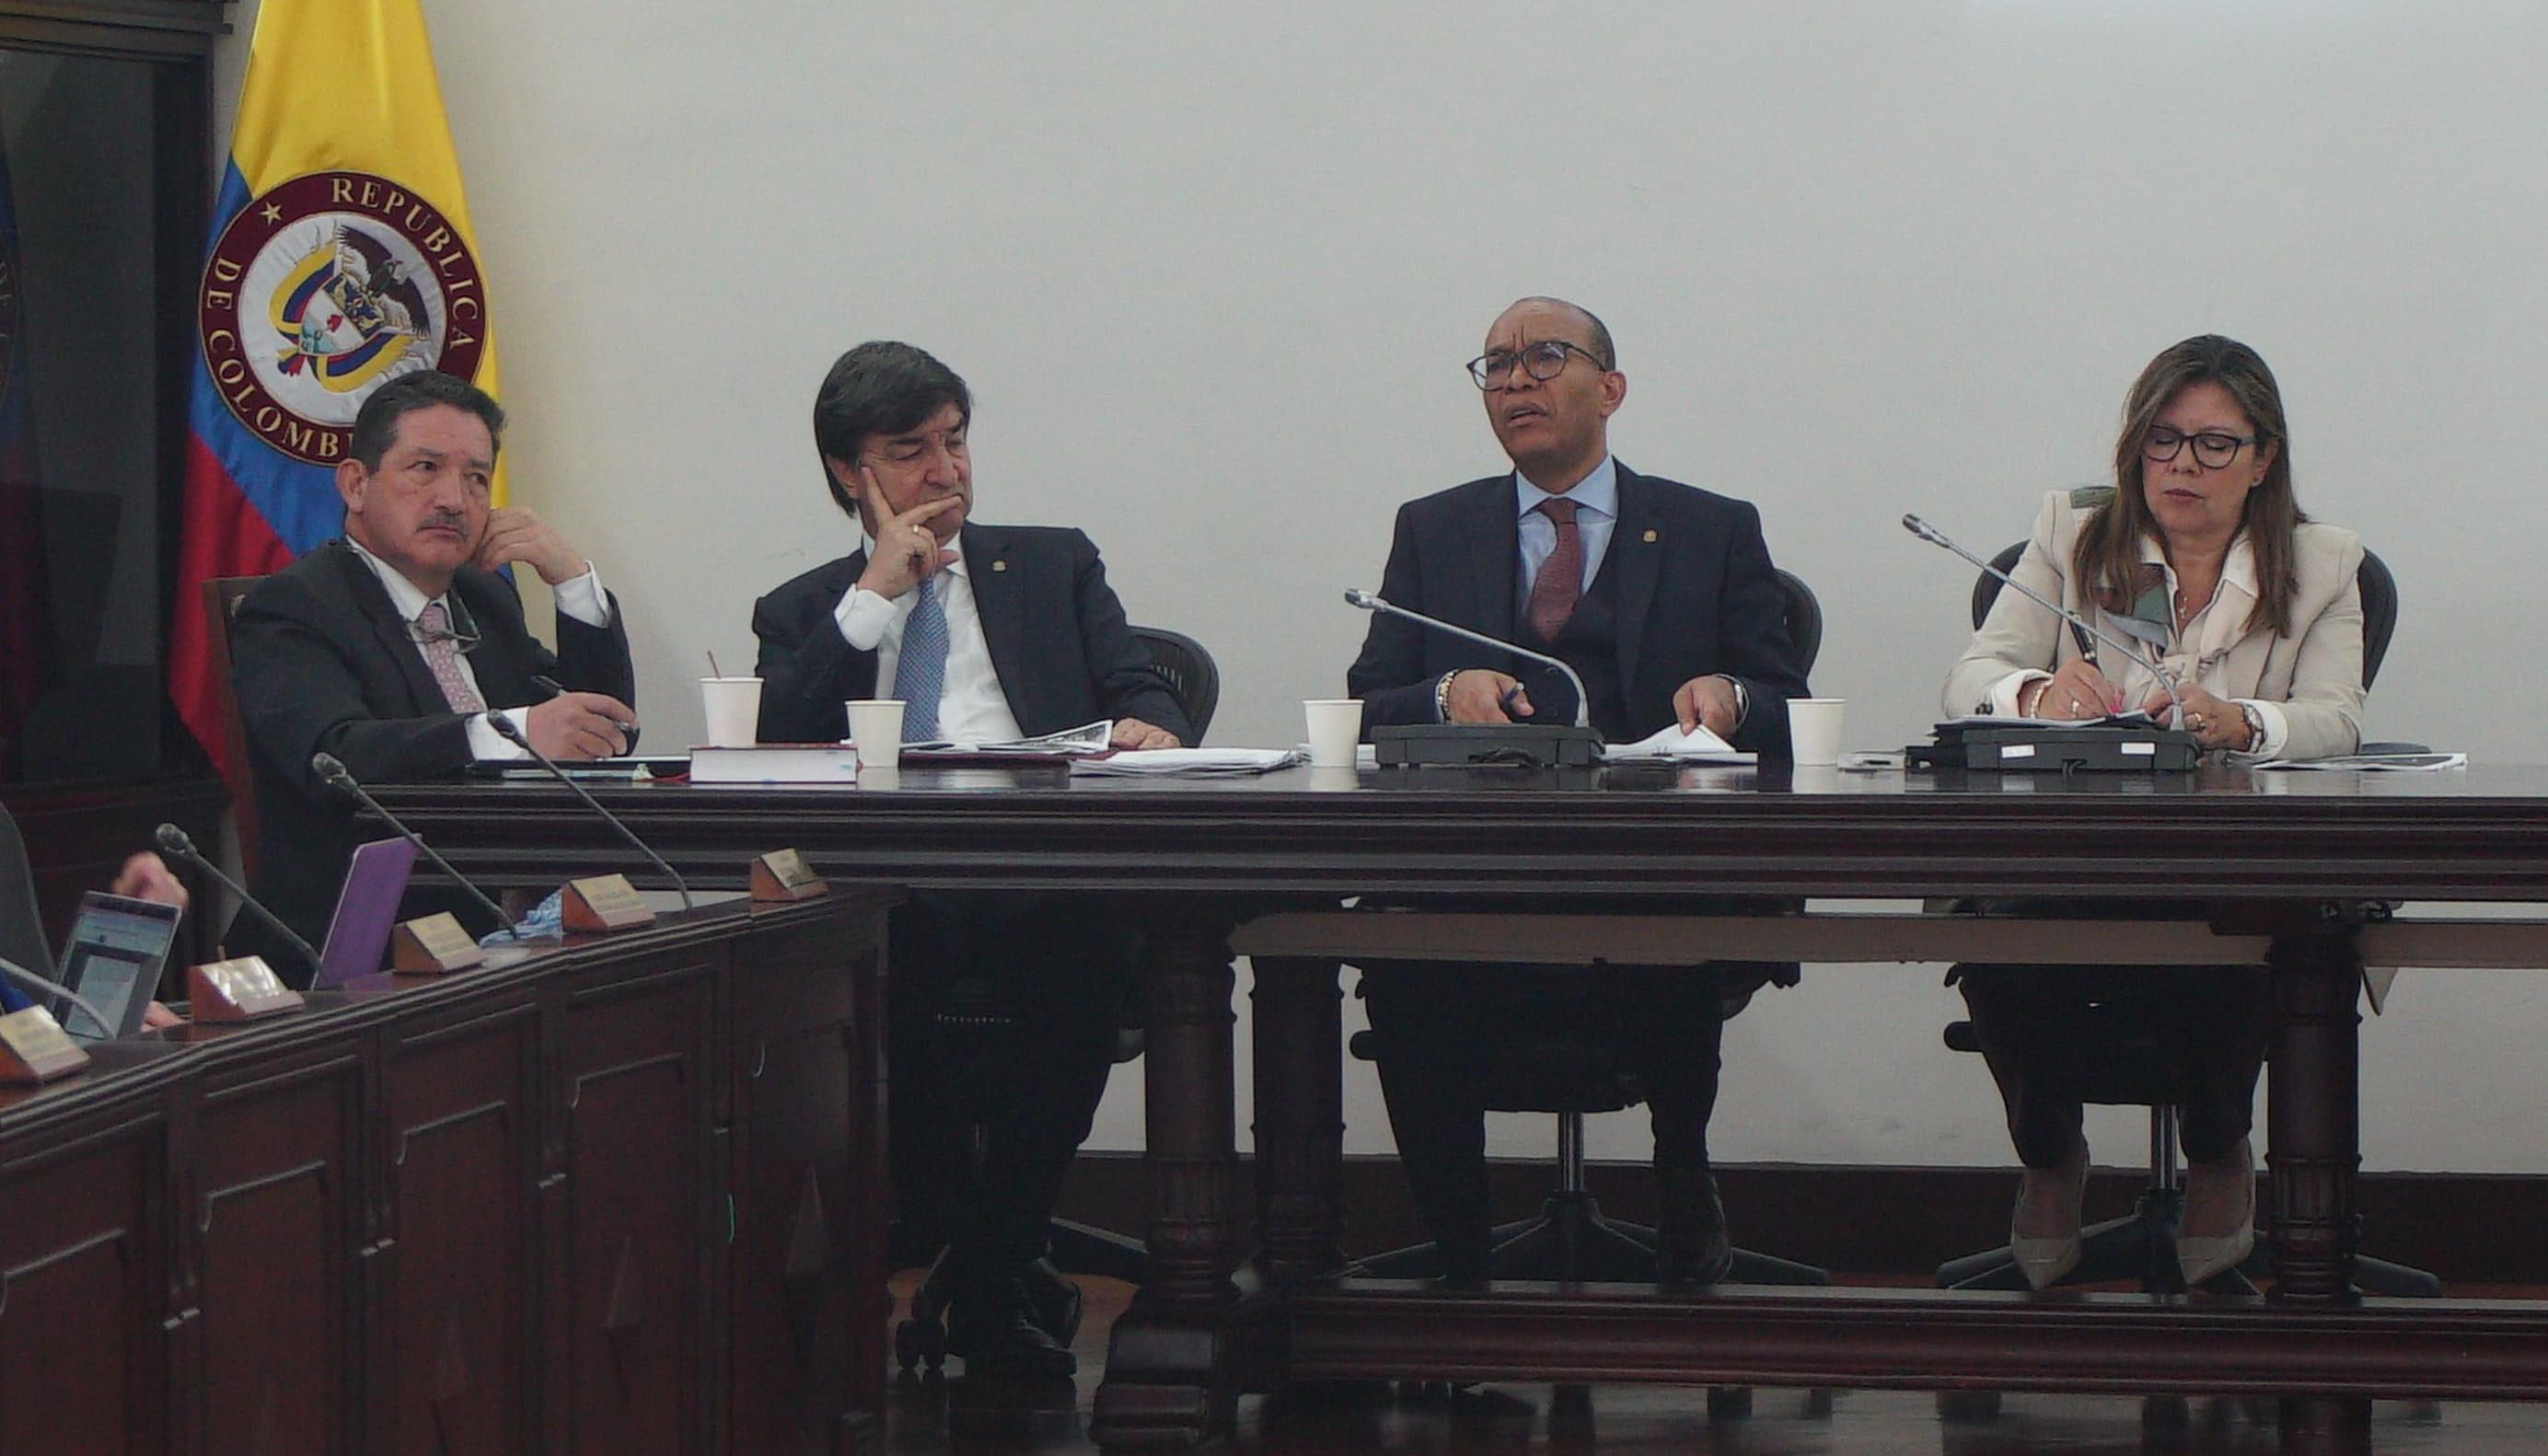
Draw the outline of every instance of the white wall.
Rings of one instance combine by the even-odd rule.
[[[1906,507],[1978,544],[2016,538],[2045,487],[2096,479],[2130,379],[2160,346],[2211,329],[2255,343],[2284,381],[2304,504],[2365,533],[2403,581],[2405,610],[2370,729],[2534,763],[2548,691],[2527,656],[2495,651],[2548,606],[2535,558],[2548,307],[2538,256],[2548,210],[2548,8],[2515,0],[1990,0],[1834,4],[878,4],[824,0],[431,0],[427,8],[503,346],[513,486],[604,566],[631,615],[650,742],[687,741],[704,651],[746,660],[754,594],[853,544],[818,482],[806,415],[822,369],[861,338],[922,342],[972,381],[980,514],[1088,527],[1134,616],[1190,630],[1217,652],[1227,681],[1218,741],[1293,742],[1300,697],[1336,691],[1364,624],[1334,593],[1378,576],[1396,503],[1500,465],[1461,364],[1506,300],[1533,291],[1578,298],[1610,321],[1632,386],[1613,443],[1630,464],[1759,501],[1774,554],[1820,592],[1830,624],[1815,686],[1850,697],[1853,742],[1887,747],[1923,733],[1961,629],[1967,573],[1893,524]],[[1960,1004],[1930,975],[1832,968],[1762,1002],[1729,1033],[1720,1157],[2006,1163],[1987,1076],[1935,1041]],[[2411,980],[2366,1038],[2366,1157],[2376,1167],[2535,1170],[2548,1162],[2548,1120],[2467,1112],[2536,1104],[2548,983],[2437,973]],[[1367,1080],[1348,1109],[1354,1146],[1386,1146],[1386,1122]],[[1138,1145],[1138,1100],[1119,1084],[1097,1142]],[[2138,1158],[2137,1120],[2100,1114],[2100,1154]],[[1642,1151],[1638,1118],[1601,1119],[1596,1153]],[[1500,1144],[1543,1150],[1546,1124],[1516,1121]]]

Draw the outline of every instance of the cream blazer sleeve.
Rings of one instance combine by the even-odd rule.
[[[1992,689],[2010,675],[2029,670],[2048,672],[2079,654],[2063,621],[2019,592],[2003,590],[1946,680],[1941,706],[1950,717],[1989,712]],[[2078,609],[2068,583],[2069,562],[2083,513],[2072,505],[2069,491],[2049,492],[2036,519],[2027,547],[2010,573],[2012,579],[2051,600]]]

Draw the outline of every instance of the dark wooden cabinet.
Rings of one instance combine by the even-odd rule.
[[[842,955],[870,967],[881,964],[882,943],[872,936],[863,942],[770,957],[759,975],[735,988],[728,1149],[732,1198],[725,1407],[730,1451],[814,1454],[840,1450],[859,1434],[852,1412],[880,1409],[886,1311],[875,1307],[873,1283],[845,1277],[853,1269],[881,1267],[880,1226],[854,1211],[881,1206],[880,1159],[851,1154],[874,1134],[875,1069],[860,1055],[860,1039],[874,1008],[860,1005],[860,990],[876,985],[875,975],[841,976],[835,963]]]
[[[378,1196],[383,1215],[367,1295],[386,1316],[368,1355],[372,1450],[417,1456],[526,1451],[536,1447],[534,1335],[539,1316],[536,1245],[541,1079],[538,1007],[517,1002],[431,1019],[386,1033],[379,1063],[386,1136],[379,1148]]]
[[[141,1086],[74,1117],[46,1117],[39,1145],[0,1147],[0,1452],[156,1453],[171,1450],[172,1403],[166,1399],[169,1339],[161,1318],[168,1312],[168,1128],[161,1101],[145,1079]]]
[[[197,1281],[200,1327],[203,1451],[330,1454],[361,1449],[353,1394],[361,1346],[357,1257],[361,1250],[362,1048],[359,1037],[278,1057],[282,1065],[244,1064],[206,1087],[183,1168],[177,1238]]]
[[[844,893],[793,907],[704,909],[614,940],[583,940],[506,968],[430,981],[374,977],[284,1018],[101,1047],[89,1072],[44,1088],[0,1090],[0,1452],[264,1453],[839,1452],[875,1427],[883,1369],[878,1006],[885,896]]]

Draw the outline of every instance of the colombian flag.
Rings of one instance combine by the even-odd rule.
[[[202,599],[204,581],[271,573],[340,531],[341,509],[333,479],[357,409],[373,388],[403,373],[435,368],[496,392],[497,368],[487,298],[418,0],[264,0],[258,16],[196,307],[199,351],[190,404],[190,443],[169,661],[170,693],[187,724],[221,764],[235,796],[246,793],[245,764],[228,762]]]

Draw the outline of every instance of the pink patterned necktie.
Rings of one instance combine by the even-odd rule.
[[[426,603],[414,620],[421,652],[450,708],[457,712],[471,714],[485,711],[487,705],[462,673],[446,607],[439,601]]]
[[[1553,497],[1535,506],[1555,524],[1555,547],[1534,578],[1527,605],[1527,621],[1542,642],[1553,643],[1575,610],[1581,594],[1584,555],[1576,518],[1577,501]]]

